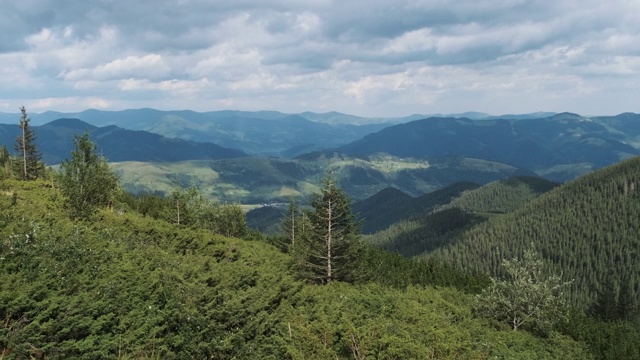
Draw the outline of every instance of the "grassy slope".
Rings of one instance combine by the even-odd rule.
[[[581,345],[557,335],[542,339],[523,332],[498,330],[488,321],[474,318],[470,312],[471,297],[454,289],[411,286],[405,289],[395,289],[372,283],[353,285],[338,283],[328,286],[308,286],[296,280],[289,268],[290,259],[267,244],[217,236],[142,217],[127,211],[102,211],[91,223],[71,223],[63,213],[60,193],[43,182],[20,183],[1,182],[0,206],[0,319],[0,350],[4,359],[43,356],[47,358],[161,358],[166,359],[203,358],[320,359],[351,358],[354,352],[370,357],[389,358],[495,358],[578,359],[590,358]]]

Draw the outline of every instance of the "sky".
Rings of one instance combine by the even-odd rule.
[[[164,110],[274,110],[287,113],[336,111],[360,116],[382,117],[475,111],[497,114],[517,114],[541,111],[573,112],[585,115],[612,115],[624,112],[640,112],[640,0],[561,0],[247,0],[0,0],[0,111],[16,113],[21,105],[36,113],[49,110],[72,112],[88,109],[117,110],[132,108],[154,108]]]

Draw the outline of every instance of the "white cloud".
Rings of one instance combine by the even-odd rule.
[[[161,55],[155,54],[149,54],[141,57],[137,56],[130,56],[123,58],[116,59],[108,63],[99,65],[93,68],[84,68],[76,69],[62,73],[61,76],[64,80],[74,81],[85,80],[109,80],[125,78],[136,78],[157,79],[165,77],[171,72],[170,68],[164,61]]]
[[[8,0],[0,21],[0,102],[12,109],[31,102],[33,106],[80,110],[90,106],[107,108],[169,106],[207,110],[228,106],[286,111],[335,110],[365,115],[402,115],[415,112],[457,112],[472,110],[500,113],[544,110],[598,113],[598,107],[610,112],[639,111],[637,83],[640,79],[640,3],[634,0],[619,0],[612,2],[559,0],[553,2],[514,0],[412,0],[355,2],[324,0],[301,2],[289,0],[262,1],[246,0],[229,2],[183,1],[78,2],[72,5],[49,0],[36,1]],[[610,101],[613,92],[619,100]]]

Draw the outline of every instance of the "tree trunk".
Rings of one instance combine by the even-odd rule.
[[[327,216],[328,214],[327,225],[328,223],[327,234],[327,283],[331,283],[332,273],[332,257],[331,259],[332,251],[331,247],[332,245],[332,207],[331,200],[329,200],[328,203]]]
[[[22,136],[22,144],[23,166],[23,180],[27,180],[27,161],[26,142],[26,138],[25,140],[26,135],[25,132],[26,128],[26,124],[23,122],[21,122]]]

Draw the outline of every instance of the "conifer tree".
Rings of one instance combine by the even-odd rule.
[[[296,238],[300,236],[301,219],[301,213],[299,205],[297,200],[294,196],[290,200],[287,210],[282,219],[281,226],[281,232],[286,240],[286,246],[295,246]]]
[[[618,303],[617,296],[617,292],[611,275],[609,275],[597,295],[596,301],[592,306],[589,311],[592,316],[606,322],[614,321],[618,318],[617,303]]]
[[[622,283],[618,296],[618,300],[616,304],[616,313],[618,319],[626,321],[632,321],[636,314],[637,310],[637,306],[636,301],[632,292],[630,282],[626,281]]]
[[[12,158],[5,144],[0,147],[0,178],[7,178],[11,177],[12,171],[11,173],[11,168]]]
[[[21,113],[20,125],[21,133],[16,139],[15,149],[18,155],[16,163],[16,174],[19,174],[19,178],[23,180],[35,180],[44,174],[45,166],[41,155],[38,151],[35,143],[36,139],[36,134],[30,126],[30,119],[27,114],[26,109],[23,105],[20,109]]]
[[[362,247],[360,247],[358,226],[351,211],[350,200],[338,186],[335,179],[330,174],[323,182],[323,186],[320,194],[316,194],[311,202],[312,210],[309,214],[309,223],[311,227],[305,236],[297,237],[294,250],[302,276],[312,282],[326,284],[334,280],[345,281],[352,281],[356,279]]]

